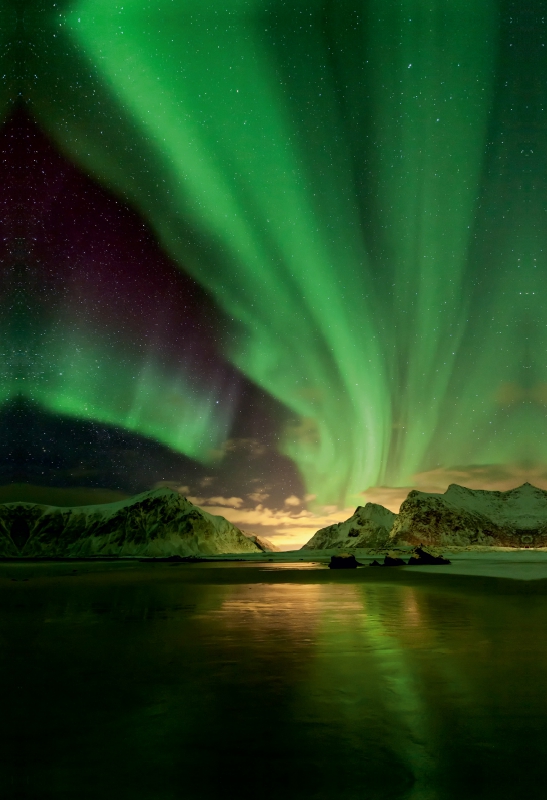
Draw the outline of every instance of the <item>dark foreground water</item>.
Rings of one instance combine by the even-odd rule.
[[[0,565],[1,722],[0,729],[0,782],[2,798],[74,798],[151,800],[233,798],[239,800],[421,798],[544,799],[547,795],[547,581],[525,581],[412,573],[408,570],[370,570],[333,572],[323,568],[292,570],[244,565],[79,564],[63,564]]]

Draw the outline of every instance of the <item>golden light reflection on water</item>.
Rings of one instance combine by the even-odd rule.
[[[330,587],[330,591],[325,591],[326,586],[311,584],[253,584],[255,585],[229,587],[227,594],[218,610],[210,612],[210,616],[222,619],[226,627],[249,627],[256,631],[265,633],[273,627],[282,629],[288,639],[300,640],[303,630],[316,634],[320,621],[326,614],[337,616],[343,621],[347,621],[349,615],[361,615],[365,613],[363,599],[354,587]]]
[[[410,587],[406,587],[404,594],[404,604],[403,608],[404,618],[404,627],[416,627],[422,625],[422,618],[421,620],[419,605],[417,599],[415,590]]]
[[[245,641],[254,638],[254,642],[264,640],[273,630],[281,631],[288,642],[292,640],[295,645],[314,640],[320,616],[323,611],[321,600],[322,587],[318,585],[267,584],[249,585],[226,587],[226,594],[219,608],[208,613],[209,620],[215,620],[227,630],[244,630]]]

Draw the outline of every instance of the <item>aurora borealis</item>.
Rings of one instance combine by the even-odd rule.
[[[201,0],[26,2],[1,4],[3,69],[2,113],[3,337],[0,397],[9,409],[18,398],[55,420],[68,419],[144,437],[179,455],[186,466],[162,468],[154,478],[187,482],[186,469],[207,480],[208,469],[231,475],[230,491],[243,496],[228,460],[236,442],[257,442],[270,460],[254,472],[255,491],[314,497],[311,507],[357,505],[372,487],[412,487],[418,474],[484,469],[541,474],[547,460],[545,412],[547,393],[545,280],[547,188],[545,4],[467,0],[337,0]],[[40,482],[31,457],[18,470],[18,480]]]

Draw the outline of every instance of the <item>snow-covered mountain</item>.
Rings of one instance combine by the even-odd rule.
[[[306,544],[302,549],[329,549],[342,547],[347,548],[369,548],[382,547],[388,539],[396,518],[395,514],[379,504],[367,503],[365,507],[359,506],[353,515],[346,521],[329,526],[318,531]]]
[[[173,555],[211,555],[227,553],[257,553],[269,549],[258,537],[249,537],[223,517],[207,513],[174,491],[165,488],[147,492],[116,503],[65,508],[25,503],[0,504],[0,556],[132,556],[161,557]]]
[[[521,486],[505,492],[482,490],[471,490],[452,483],[443,495],[411,491],[403,503],[390,534],[390,541],[399,543],[452,545],[547,546],[547,492],[526,483]]]
[[[388,547],[396,544],[454,546],[484,545],[501,546],[547,546],[547,492],[527,483],[506,492],[470,489],[453,484],[442,494],[411,491],[396,515],[381,506],[369,503],[364,507],[358,507],[352,517],[347,521],[319,530],[302,549],[315,549],[373,547]]]

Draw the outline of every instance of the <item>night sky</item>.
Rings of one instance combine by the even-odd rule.
[[[547,488],[547,312],[544,287],[547,270],[547,4],[466,0],[183,0],[81,0],[73,2],[19,1],[0,4],[2,71],[0,150],[1,272],[0,498],[65,503],[107,500],[166,484],[285,546],[301,544],[327,521],[345,518],[354,507],[372,499],[395,509],[411,487],[441,491],[452,481],[477,488],[509,488],[527,479]]]

